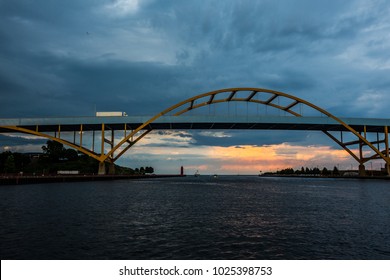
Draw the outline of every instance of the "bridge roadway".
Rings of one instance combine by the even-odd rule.
[[[333,119],[328,117],[306,117],[284,116],[197,116],[181,115],[179,116],[162,116],[150,124],[146,127],[153,130],[180,129],[180,130],[199,129],[238,129],[291,130],[348,131],[345,127]],[[59,125],[62,132],[67,131],[79,131],[82,124],[83,126],[82,131],[99,131],[104,122],[106,129],[119,130],[125,130],[126,123],[126,130],[135,129],[153,116],[124,116],[122,117],[72,117],[50,118],[24,118],[0,119],[0,134],[1,133],[16,132],[1,126],[16,126],[40,132],[55,132],[59,130]],[[346,123],[357,131],[361,133],[366,125],[366,132],[383,132],[385,126],[390,127],[390,119],[356,118],[340,118]]]

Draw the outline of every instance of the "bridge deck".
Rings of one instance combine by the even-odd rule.
[[[316,130],[339,131],[348,131],[344,127],[329,117],[305,117],[283,116],[185,116],[162,116],[148,126],[154,130],[177,129],[187,130],[192,129],[254,129],[273,130]],[[125,123],[127,126],[127,130],[134,129],[151,118],[151,116],[126,116],[122,117],[78,117],[56,118],[28,118],[0,119],[0,129],[0,133],[13,132],[1,126],[16,126],[25,128],[35,130],[37,125],[40,132],[51,132],[58,131],[58,126],[61,125],[61,131],[79,131],[82,123],[84,131],[100,130],[103,122],[107,129],[124,130]],[[363,131],[365,125],[368,132],[383,132],[385,126],[390,126],[390,119],[347,118],[341,119],[357,131]]]

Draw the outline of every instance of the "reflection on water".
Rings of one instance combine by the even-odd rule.
[[[195,177],[162,179],[13,186],[1,186],[0,191],[0,253],[2,259],[390,259],[390,181],[295,178],[271,178],[236,176],[221,176],[217,178],[201,176]]]

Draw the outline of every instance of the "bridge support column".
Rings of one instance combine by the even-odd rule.
[[[98,175],[105,175],[106,173],[105,162],[99,162],[99,166]]]
[[[359,167],[359,176],[366,176],[366,173],[364,164],[360,164]]]
[[[112,161],[109,165],[109,169],[108,174],[111,175],[115,175],[115,165]]]

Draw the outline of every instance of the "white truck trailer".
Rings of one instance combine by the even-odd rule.
[[[123,116],[128,116],[126,112],[113,111],[111,112],[96,112],[96,116],[99,117],[112,117],[116,116],[114,117]]]

